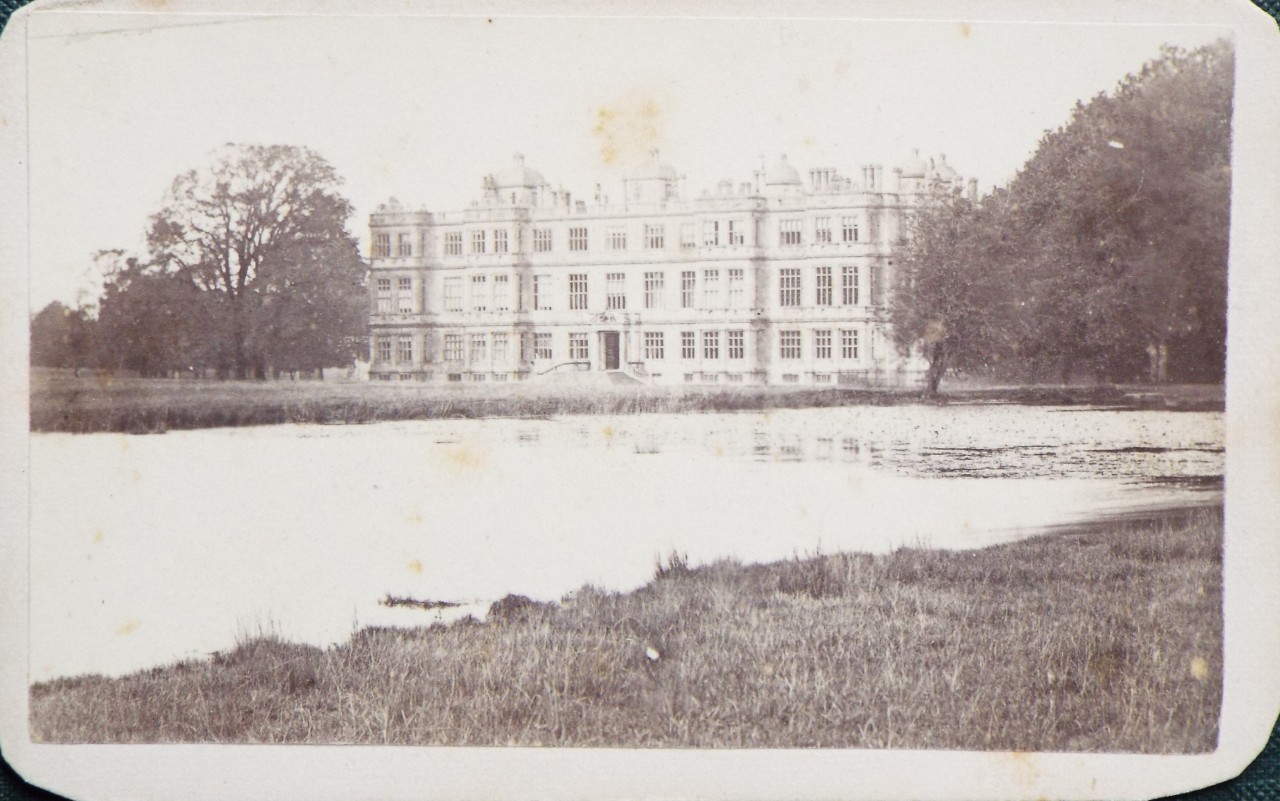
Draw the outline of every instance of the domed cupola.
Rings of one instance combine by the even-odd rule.
[[[901,177],[905,179],[921,179],[925,178],[929,170],[929,166],[928,162],[921,158],[918,149],[913,149],[911,157],[904,162],[900,167]]]
[[[676,169],[666,162],[660,159],[658,149],[650,150],[649,158],[634,169],[628,177],[630,181],[655,180],[674,181],[680,179]]]
[[[516,153],[512,165],[500,171],[495,174],[495,184],[498,189],[534,189],[544,186],[546,182],[541,173],[525,166],[524,155]]]
[[[801,186],[802,182],[799,172],[787,161],[787,156],[783,154],[769,166],[765,176],[765,186]]]
[[[940,154],[935,165],[936,174],[938,179],[946,183],[952,183],[960,177],[959,173],[950,165],[947,162],[945,154]]]
[[[652,149],[648,159],[634,168],[629,174],[626,181],[631,200],[641,202],[661,202],[678,198],[678,183],[681,177],[675,168],[661,159],[658,149]]]

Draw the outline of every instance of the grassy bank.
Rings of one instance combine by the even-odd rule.
[[[475,386],[297,381],[202,381],[82,376],[46,371],[32,377],[30,423],[31,431],[160,433],[169,430],[290,423],[360,423],[393,420],[498,417],[535,417],[559,414],[621,414],[653,412],[730,411],[825,407],[858,404],[920,403],[919,391],[839,388],[663,388],[640,386],[601,389],[549,384]],[[965,388],[951,390],[933,402],[1006,402],[1030,404],[1083,404],[1125,408],[1222,409],[1221,387],[1166,387],[1153,390],[1100,386],[1063,388],[1049,387]]]
[[[649,584],[625,595],[584,588],[555,606],[503,599],[484,624],[469,622],[411,630],[367,630],[328,650],[258,638],[217,657],[113,679],[82,677],[37,684],[31,690],[31,737],[40,742],[263,742],[742,747],[861,747],[1200,752],[1214,749],[1221,692],[1221,509],[1200,508],[1094,525],[973,552],[905,549],[881,556],[829,553],[758,566],[724,562],[694,569],[668,557]]]

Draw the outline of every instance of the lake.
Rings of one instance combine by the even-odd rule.
[[[488,603],[510,592],[554,600],[587,583],[623,591],[648,581],[657,559],[678,550],[696,564],[727,556],[754,563],[837,549],[880,552],[899,547],[974,548],[1034,535],[1060,525],[1162,506],[1220,502],[1224,433],[1220,414],[992,405],[868,407],[742,413],[398,422],[353,426],[286,426],[172,432],[163,436],[32,434],[31,680],[90,672],[113,675],[232,647],[237,637],[267,631],[318,645],[339,642],[364,625],[416,625],[467,613],[482,615]],[[464,604],[443,613],[382,606],[386,594]]]

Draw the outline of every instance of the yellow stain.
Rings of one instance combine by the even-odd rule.
[[[405,520],[410,524],[421,524],[423,521],[422,513],[418,510],[414,510]]]
[[[970,38],[972,31],[972,29],[969,23],[963,21],[959,23],[958,28],[960,35],[965,38]]]
[[[462,447],[447,450],[444,455],[446,462],[459,472],[478,469],[484,465],[485,460],[481,453],[471,448]]]
[[[1197,656],[1190,659],[1190,674],[1198,681],[1203,681],[1208,677],[1209,671],[1208,663],[1202,658]]]
[[[137,630],[140,626],[140,622],[135,619],[131,619],[121,625],[115,630],[115,634],[119,636],[126,636],[131,634]]]
[[[97,529],[94,534],[92,541],[95,544],[101,544],[104,539],[104,531],[101,529]]]
[[[635,89],[626,93],[615,102],[593,109],[593,125],[591,131],[598,143],[600,159],[605,166],[616,166],[622,164],[639,162],[661,144],[663,124],[668,111],[662,99],[648,90]]]
[[[421,574],[424,568],[422,562],[416,559],[409,562],[407,566],[409,571],[415,574]]]
[[[601,433],[606,442],[612,442],[616,436],[616,431],[611,425],[605,425],[602,430]]]

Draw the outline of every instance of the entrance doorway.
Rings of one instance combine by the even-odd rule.
[[[604,363],[604,369],[609,370],[615,370],[620,369],[620,336],[618,332],[602,332],[603,343]]]

